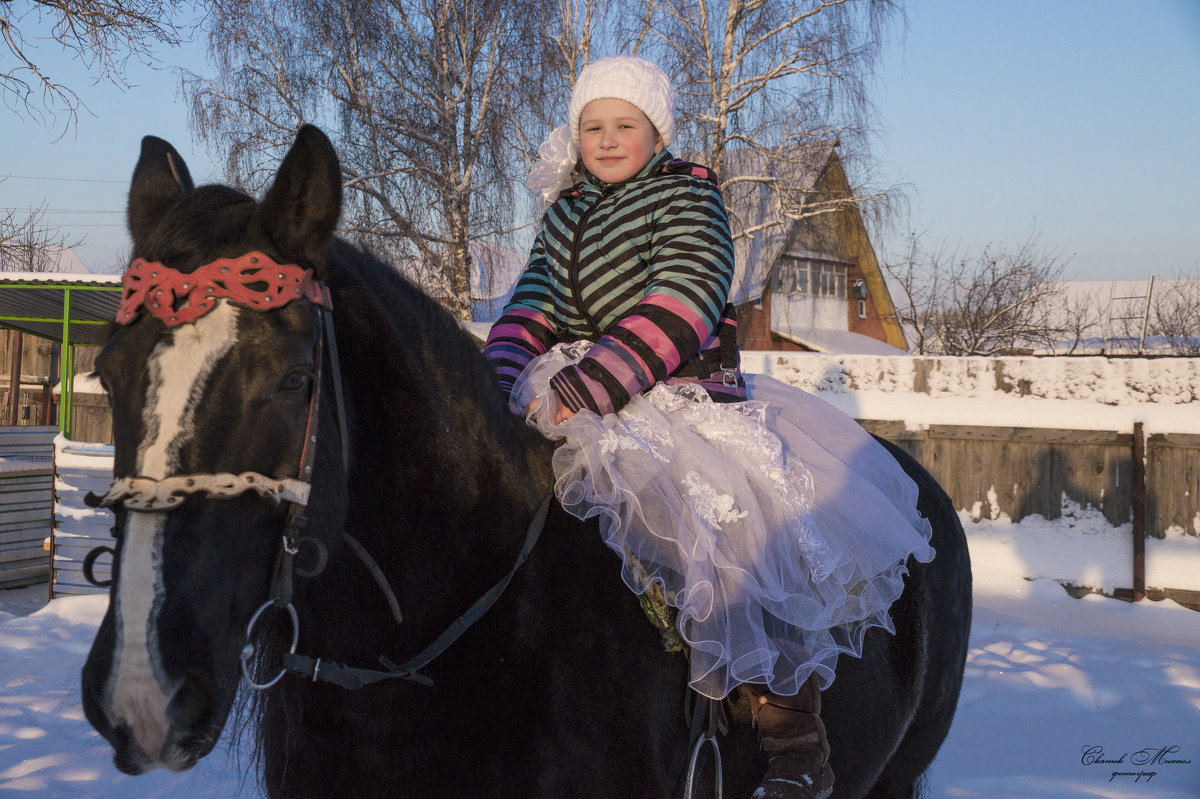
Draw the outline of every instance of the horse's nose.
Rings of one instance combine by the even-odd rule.
[[[115,767],[124,773],[137,776],[151,770],[156,766],[151,759],[136,741],[131,728],[127,724],[121,723],[110,728],[106,736],[114,750],[113,762]]]
[[[143,773],[151,768],[151,759],[137,742],[131,725],[117,718],[105,698],[105,688],[109,675],[109,661],[92,651],[82,670],[81,697],[85,715],[94,728],[110,743],[114,751],[114,765],[122,772],[135,775]]]
[[[194,671],[184,675],[169,705],[168,714],[173,728],[181,730],[191,730],[205,727],[211,723],[216,702],[215,692],[209,678]]]
[[[187,769],[212,749],[217,737],[213,732],[224,720],[220,717],[218,692],[208,677],[197,673],[188,673],[181,679],[168,707],[168,716],[171,726],[170,751],[164,753],[164,767],[173,770]]]

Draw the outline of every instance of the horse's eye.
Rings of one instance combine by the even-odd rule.
[[[308,371],[299,369],[290,372],[283,378],[279,386],[279,391],[285,393],[299,393],[308,391],[311,381],[311,375]]]

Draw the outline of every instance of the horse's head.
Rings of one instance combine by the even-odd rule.
[[[292,503],[272,495],[307,478],[298,473],[305,451],[321,348],[321,290],[306,271],[321,273],[321,253],[331,238],[340,208],[340,168],[330,143],[315,127],[302,129],[262,202],[220,185],[195,188],[183,160],[167,142],[147,136],[132,181],[127,213],[134,258],[115,332],[95,362],[112,406],[116,480],[105,501],[116,511],[116,536],[110,604],[83,671],[82,690],[87,719],[114,745],[116,766],[131,774],[159,767],[186,770],[212,748],[229,713],[239,681],[239,658],[250,618],[265,600]],[[336,451],[337,430],[327,401],[311,425],[324,439],[322,453]],[[317,470],[342,476],[340,458],[317,456]],[[337,516],[339,511],[309,506],[309,515]]]

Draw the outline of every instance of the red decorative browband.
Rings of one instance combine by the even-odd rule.
[[[186,274],[158,263],[139,258],[133,261],[122,279],[124,288],[116,319],[119,324],[128,324],[133,321],[140,305],[170,327],[193,322],[214,308],[218,299],[225,298],[238,305],[255,310],[268,310],[284,306],[295,299],[305,298],[319,304],[329,305],[323,286],[313,278],[312,271],[290,264],[279,264],[261,252],[253,251],[237,258],[219,259]]]

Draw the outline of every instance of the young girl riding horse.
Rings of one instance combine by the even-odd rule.
[[[485,350],[512,405],[547,437],[562,441],[553,459],[557,494],[565,509],[581,518],[599,516],[605,541],[623,559],[622,579],[639,595],[656,583],[677,612],[677,630],[688,645],[692,689],[718,700],[740,685],[748,694],[769,766],[756,796],[779,799],[829,796],[833,783],[819,694],[832,683],[839,653],[860,656],[868,627],[893,628],[887,610],[903,589],[906,559],[932,560],[929,523],[916,512],[917,488],[889,453],[848,417],[807,393],[762,376],[740,374],[728,295],[734,270],[733,246],[717,177],[704,167],[675,160],[666,148],[673,141],[675,91],[661,68],[635,56],[599,59],[580,72],[569,106],[569,123],[551,133],[530,176],[530,187],[548,204],[527,265],[504,312],[492,328]]]

